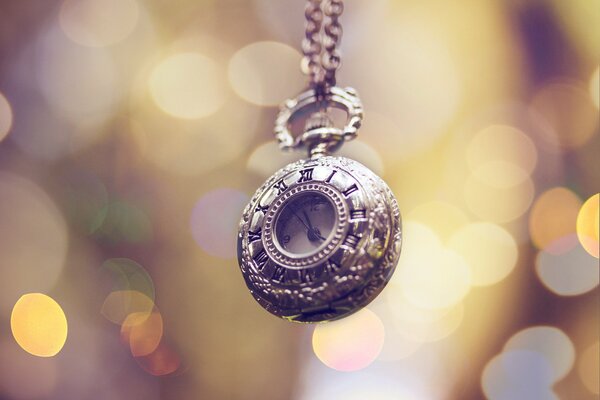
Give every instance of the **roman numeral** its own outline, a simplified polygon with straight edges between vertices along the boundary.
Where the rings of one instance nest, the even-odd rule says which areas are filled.
[[[337,170],[333,170],[326,180],[325,181],[325,182],[330,183],[330,182],[335,174],[337,173]]]
[[[279,195],[285,191],[288,187],[282,179],[275,185],[275,187],[277,190],[277,195]]]
[[[264,216],[268,210],[269,206],[261,206],[259,202],[255,210],[255,212],[259,212],[263,213]]]
[[[286,269],[282,267],[278,266],[274,271],[272,275],[272,279],[282,283],[285,281],[285,277]]]
[[[261,249],[258,253],[253,256],[253,259],[257,266],[257,268],[261,271],[263,270],[265,266],[269,259],[264,249]]]
[[[301,175],[298,181],[296,182],[298,183],[310,181],[313,179],[312,176],[314,168],[308,168],[299,171]]]
[[[352,234],[348,234],[344,240],[343,245],[344,245],[352,249],[355,249],[360,239],[360,237]]]
[[[262,232],[260,226],[256,232],[249,230],[248,233],[248,237],[249,243],[260,240]]]
[[[349,197],[350,195],[358,190],[358,188],[356,184],[354,184],[348,188],[344,191],[342,192],[345,197]]]
[[[350,219],[353,220],[358,219],[362,219],[366,218],[366,210],[364,209],[355,209],[350,211]]]

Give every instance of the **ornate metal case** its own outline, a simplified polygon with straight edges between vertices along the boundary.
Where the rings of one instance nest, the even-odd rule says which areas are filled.
[[[397,264],[401,248],[401,218],[396,200],[384,181],[360,163],[343,157],[323,156],[292,163],[275,173],[255,194],[243,213],[238,236],[238,254],[239,264],[248,287],[259,304],[272,314],[291,321],[302,322],[319,322],[337,319],[349,315],[371,302],[387,284]],[[293,254],[284,250],[277,242],[275,228],[278,217],[289,202],[307,193],[327,198],[335,215],[334,226],[323,245],[311,252],[300,254]]]

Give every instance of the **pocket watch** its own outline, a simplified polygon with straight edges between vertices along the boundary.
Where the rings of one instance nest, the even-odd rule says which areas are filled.
[[[303,47],[305,55],[303,64],[311,80],[310,88],[296,98],[283,102],[275,126],[275,134],[282,150],[306,149],[309,157],[290,164],[276,172],[258,189],[244,210],[240,224],[237,243],[239,264],[247,286],[255,300],[270,313],[293,322],[320,322],[338,319],[351,314],[371,302],[383,289],[393,274],[400,255],[402,239],[400,212],[395,197],[385,182],[366,167],[352,159],[331,155],[346,141],[356,137],[363,115],[362,105],[355,89],[335,87],[335,72],[339,64],[338,44],[340,31],[338,18],[343,9],[341,0],[326,0],[323,8],[320,0],[310,0],[307,5],[307,32]],[[336,128],[329,114],[333,108],[344,111],[347,117],[344,128]],[[324,36],[330,38],[323,54],[314,50],[320,47],[319,34],[325,13]],[[294,137],[291,127],[304,117],[303,133]],[[338,33],[334,38],[328,33]]]

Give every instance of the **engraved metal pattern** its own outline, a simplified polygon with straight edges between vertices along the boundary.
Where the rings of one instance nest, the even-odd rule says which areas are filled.
[[[319,142],[332,141],[340,144],[345,141],[355,139],[363,120],[363,108],[362,103],[355,89],[348,87],[344,88],[336,87],[331,87],[324,94],[313,88],[302,93],[295,98],[286,100],[281,106],[275,122],[274,133],[282,150],[292,150],[310,147],[311,142]],[[320,132],[316,130],[310,130],[295,138],[292,134],[289,126],[295,115],[299,113],[304,109],[315,104],[322,104],[324,109],[328,107],[336,107],[344,110],[348,113],[347,123],[343,129],[331,129],[326,132]]]
[[[278,171],[259,188],[244,211],[240,225],[238,240],[238,253],[239,263],[247,285],[255,299],[268,311],[275,315],[295,322],[318,322],[336,319],[353,313],[374,299],[390,279],[399,258],[402,238],[400,214],[397,203],[390,189],[379,177],[358,162],[342,157],[325,156],[315,159],[303,160],[290,164]],[[336,244],[319,260],[312,261],[305,266],[276,257],[276,249],[268,248],[273,232],[272,219],[285,200],[301,193],[309,187],[329,188],[331,192],[319,192],[331,197],[332,203],[343,201],[347,214],[337,219],[340,225],[347,221]],[[302,175],[300,171],[307,168],[313,168],[312,181],[304,182],[299,179]],[[260,228],[263,235],[262,240],[249,243],[249,231],[255,232]],[[280,194],[277,187],[282,181],[287,189]]]

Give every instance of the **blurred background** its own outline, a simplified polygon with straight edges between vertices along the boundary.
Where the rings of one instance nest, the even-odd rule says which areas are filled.
[[[469,0],[458,2],[403,0],[347,0],[343,19],[343,63],[337,82],[357,88],[365,106],[365,120],[358,139],[341,150],[383,176],[397,196],[403,214],[405,238],[401,260],[390,284],[368,308],[339,322],[315,326],[290,324],[271,316],[257,305],[246,289],[235,258],[236,229],[242,209],[258,186],[278,168],[304,155],[279,153],[271,133],[279,102],[300,92],[307,82],[299,70],[304,1],[298,0],[63,0],[0,1],[0,399],[365,399],[382,400],[511,399],[597,399],[599,392],[599,322],[598,214],[600,173],[599,96],[600,3],[596,0]]]

